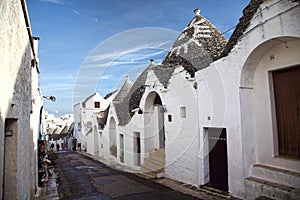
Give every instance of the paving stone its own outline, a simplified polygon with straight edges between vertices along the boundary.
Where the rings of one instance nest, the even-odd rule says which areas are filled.
[[[124,200],[139,199],[144,200],[161,199],[159,200],[169,199],[167,200],[178,199],[190,200],[199,199],[211,199],[209,200],[226,199],[198,191],[197,188],[191,187],[184,187],[176,182],[168,181],[166,178],[165,181],[161,181],[162,185],[149,180],[144,179],[134,174],[129,173],[110,168],[105,164],[99,162],[91,158],[76,152],[60,152],[54,169],[55,175],[50,176],[49,180],[42,189],[43,193],[43,196],[33,199],[38,200],[51,199],[55,200],[59,199],[72,200],[110,200],[108,199]],[[176,191],[170,188],[175,188],[183,192]],[[121,169],[125,169],[124,166],[117,166]],[[193,196],[186,194],[185,193],[193,194]],[[117,164],[112,162],[113,166]],[[168,185],[167,187],[163,185]]]

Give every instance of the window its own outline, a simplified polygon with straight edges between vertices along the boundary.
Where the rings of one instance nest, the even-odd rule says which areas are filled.
[[[182,118],[186,118],[186,107],[180,107],[180,117]]]
[[[93,107],[97,108],[100,108],[100,102],[94,102],[95,106]]]
[[[172,115],[168,115],[168,121],[171,122],[172,122]]]
[[[282,156],[286,156],[300,159],[300,150],[299,146],[300,142],[300,94],[300,66],[292,68],[272,72],[273,78],[274,91],[274,95],[276,114],[277,124],[278,154]]]

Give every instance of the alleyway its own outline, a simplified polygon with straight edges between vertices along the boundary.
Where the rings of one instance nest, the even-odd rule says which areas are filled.
[[[108,167],[101,163],[75,152],[61,152],[56,162],[57,167],[55,171],[58,173],[58,194],[61,200],[62,199],[116,199],[120,200],[135,199],[180,199],[192,200],[197,198],[172,190],[169,188],[145,179],[139,177],[133,174],[118,171]]]

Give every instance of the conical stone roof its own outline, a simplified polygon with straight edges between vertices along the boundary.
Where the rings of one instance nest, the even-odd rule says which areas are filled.
[[[139,107],[140,101],[144,93],[144,85],[146,81],[148,71],[152,70],[160,82],[165,87],[167,87],[176,66],[183,66],[186,71],[193,77],[194,77],[196,71],[206,67],[220,56],[227,42],[226,38],[222,35],[218,29],[205,18],[202,16],[197,14],[182,32],[174,43],[168,54],[165,58],[161,65],[150,64],[141,74],[137,80],[133,85],[124,100],[122,110],[127,109],[126,114],[124,112],[119,120],[120,125],[126,125],[130,120],[132,116],[131,110],[135,108]]]
[[[127,78],[116,96],[112,102],[114,105],[119,122],[119,125],[124,125],[124,121],[128,121],[129,116],[130,117],[128,113],[129,107],[128,99],[127,96],[133,84],[132,83],[129,79],[130,78]]]
[[[217,28],[208,20],[204,17],[200,15],[196,15],[182,32],[174,43],[170,51],[162,63],[163,67],[173,67],[178,65],[182,65],[191,75],[193,77],[195,72],[200,69],[207,67],[208,65],[219,57],[227,43],[227,40]]]

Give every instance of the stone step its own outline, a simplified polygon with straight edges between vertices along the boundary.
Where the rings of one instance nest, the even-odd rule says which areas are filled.
[[[145,179],[155,179],[156,177],[156,176],[146,173],[138,173],[137,175]],[[155,175],[156,175],[156,174],[155,173]]]
[[[164,172],[165,158],[164,149],[159,149],[149,153],[149,157],[144,159],[144,163],[141,166],[140,172],[151,178],[157,178],[158,173],[159,174],[161,174]]]
[[[150,152],[149,154],[149,158],[153,160],[157,161],[157,163],[161,163],[165,164],[165,150],[163,149],[158,149],[158,150]]]
[[[160,163],[155,160],[149,159],[151,158],[146,158],[144,161],[143,167],[144,165],[146,168],[151,170],[152,171],[158,172],[162,172],[161,168],[162,170],[164,167],[164,163]]]
[[[292,171],[274,167],[265,165],[258,164],[254,164],[252,168],[252,174],[251,176],[263,179],[269,181],[278,183],[292,187],[299,188],[300,188],[300,173]]]
[[[273,182],[259,178],[253,177],[248,177],[245,179],[246,193],[246,198],[249,199],[254,199],[259,197],[262,196],[274,199],[289,199],[293,200],[300,199],[300,190],[296,188],[290,187],[286,185],[275,182]]]
[[[211,194],[223,197],[229,199],[230,197],[230,196],[229,192],[224,191],[214,188],[210,187],[206,185],[201,185],[199,189],[200,190],[204,191]]]
[[[140,170],[140,174],[142,174],[144,178],[149,179],[151,179],[156,178],[157,172],[151,171],[151,169],[149,169],[145,166],[141,165]]]
[[[161,149],[156,149],[153,151],[151,153],[163,155],[164,157],[165,153],[165,148],[159,148]]]

